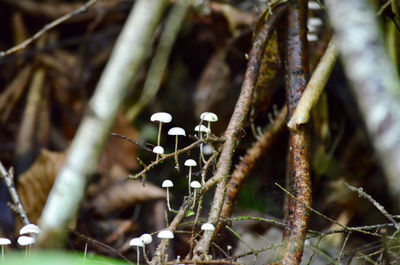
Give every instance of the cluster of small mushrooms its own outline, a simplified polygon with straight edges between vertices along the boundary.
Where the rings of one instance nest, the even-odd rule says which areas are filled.
[[[160,156],[164,155],[164,149],[161,145],[161,138],[162,124],[172,122],[172,117],[169,113],[163,112],[158,112],[151,116],[150,120],[154,122],[159,122],[159,127],[158,131],[157,144],[153,149],[153,152],[157,155],[156,160],[157,162]],[[203,112],[200,117],[201,121],[199,125],[196,126],[194,130],[199,133],[199,138],[203,138],[203,133],[205,133],[207,138],[211,132],[211,122],[219,121],[217,115],[211,112]],[[193,159],[187,159],[183,165],[189,168],[188,179],[188,191],[191,196],[193,188],[194,199],[192,208],[196,207],[195,206],[197,189],[198,191],[202,186],[199,181],[192,181],[192,167],[197,167],[197,162]],[[143,248],[143,254],[146,259],[145,245],[152,243],[152,236],[146,233],[139,237],[133,238],[130,242],[130,246],[136,246],[137,250],[137,264],[139,264],[140,255],[139,248]],[[174,127],[168,130],[168,135],[175,136],[175,157],[176,167],[179,171],[179,162],[176,154],[178,149],[178,136],[186,136],[186,133],[184,129],[179,127]],[[169,189],[174,186],[171,180],[168,179],[163,181],[162,186],[167,192],[167,205],[169,211],[173,212],[170,203]],[[174,238],[173,232],[167,229],[158,232],[157,237],[163,240],[169,240]],[[201,226],[201,230],[215,230],[214,224],[209,223],[205,223]],[[207,121],[207,126],[200,124],[204,121]],[[207,152],[212,154],[212,150],[208,149]],[[201,143],[200,148],[203,147]],[[205,151],[200,150],[201,153]]]
[[[17,240],[17,243],[21,246],[25,247],[25,255],[27,256],[29,253],[31,247],[36,241],[36,236],[41,232],[40,228],[36,225],[32,224],[27,224],[20,229],[20,235]],[[1,253],[1,257],[2,263],[0,264],[4,264],[4,250],[6,246],[11,244],[11,241],[7,238],[0,238]]]

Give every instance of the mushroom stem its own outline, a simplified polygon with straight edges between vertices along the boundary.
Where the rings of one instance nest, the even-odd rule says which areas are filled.
[[[173,212],[172,211],[172,210],[170,206],[169,193],[169,189],[167,186],[166,190],[167,188],[167,204],[169,211]]]
[[[145,260],[147,264],[150,264],[150,262],[147,256],[145,249],[145,245],[144,243],[143,250],[143,255]]]
[[[198,189],[194,189],[194,197],[193,202],[192,209],[194,209],[196,204],[196,190]]]
[[[178,145],[178,135],[176,135],[175,142],[175,153],[174,155],[176,166],[175,166],[179,173],[179,170],[180,172],[178,157],[177,153]]]
[[[1,256],[2,262],[3,265],[4,263],[4,245],[2,245],[1,248],[1,255],[2,257]]]
[[[139,264],[140,260],[140,257],[139,246],[135,246],[137,247],[137,265],[140,265],[140,262]]]
[[[157,146],[160,146],[161,135],[162,123],[163,122],[159,122],[159,127],[157,141]],[[159,154],[157,154],[156,156],[156,160],[157,162],[159,158]]]
[[[84,252],[83,263],[85,263],[87,252],[87,242],[85,242],[85,247]]]
[[[191,194],[191,185],[190,187],[191,181],[191,170],[192,172],[191,168],[192,168],[190,165],[189,170],[188,183],[189,197]]]

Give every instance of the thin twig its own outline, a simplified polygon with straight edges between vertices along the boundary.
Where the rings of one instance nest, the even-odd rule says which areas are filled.
[[[13,202],[13,205],[16,207],[17,213],[21,219],[22,223],[25,225],[30,224],[30,222],[26,212],[19,198],[19,196],[16,190],[14,182],[14,171],[12,167],[7,173],[7,171],[1,162],[0,163],[0,175],[1,177],[4,181],[8,189],[10,195]]]
[[[129,176],[129,179],[137,179],[141,177],[141,176],[145,174],[151,169],[159,164],[160,164],[167,159],[175,156],[175,154],[179,155],[180,154],[188,151],[196,147],[198,147],[196,146],[204,141],[204,139],[200,139],[186,147],[182,149],[177,150],[177,152],[170,153],[163,156],[159,159],[155,161],[154,161],[149,165],[145,167],[142,171],[132,176]]]
[[[111,136],[119,137],[139,147],[149,152],[152,152],[152,149],[146,147],[131,139],[123,135],[116,133],[110,133]]]
[[[99,247],[106,249],[112,253],[116,254],[117,255],[128,263],[133,265],[133,263],[124,255],[119,251],[110,246],[99,241],[95,239],[82,234],[75,230],[70,230],[71,233],[77,236],[87,243],[94,245],[94,246]]]
[[[373,204],[388,220],[392,222],[397,231],[400,230],[400,225],[394,219],[385,209],[382,205],[375,200],[368,194],[365,192],[364,192],[362,188],[357,188],[347,183],[345,183],[346,187],[352,191],[358,193],[359,197],[361,197],[365,198]]]
[[[6,56],[24,49],[33,42],[42,36],[43,34],[57,26],[69,19],[79,14],[84,12],[91,6],[97,2],[97,0],[90,0],[87,2],[79,8],[57,19],[50,23],[45,25],[42,29],[37,32],[31,37],[27,39],[21,43],[5,51],[1,51],[0,54],[0,58]]]

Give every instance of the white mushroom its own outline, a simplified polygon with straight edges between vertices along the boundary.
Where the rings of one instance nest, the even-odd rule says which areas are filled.
[[[313,18],[309,18],[307,24],[307,25],[315,27],[318,27],[322,25],[323,23],[323,22],[320,18],[312,17]]]
[[[206,132],[204,133],[208,134],[212,131],[205,126],[203,125],[197,125],[194,130],[197,132],[199,132],[199,137],[202,138],[202,132]]]
[[[10,245],[11,243],[11,241],[9,239],[5,238],[0,238],[1,254],[2,264],[4,264],[4,249],[6,245]]]
[[[143,242],[145,244],[150,244],[152,241],[152,236],[150,234],[146,233],[144,234],[142,234],[140,238]]]
[[[208,231],[213,231],[215,230],[215,226],[213,224],[209,223],[205,223],[201,226],[201,230]]]
[[[129,245],[132,246],[136,246],[137,252],[137,264],[139,265],[140,257],[139,247],[144,247],[144,244],[141,238],[133,238],[132,240],[131,238]]]
[[[157,156],[161,154],[164,154],[164,148],[161,146],[155,146],[152,151],[157,154]]]
[[[170,206],[169,193],[169,188],[173,187],[173,182],[170,180],[164,180],[162,184],[162,187],[165,188],[166,188],[167,192],[167,204],[169,211],[173,211],[172,210]]]
[[[143,250],[143,254],[145,259],[148,264],[149,264],[149,262],[146,254],[145,245],[150,244],[152,241],[152,236],[150,234],[146,233],[140,236],[140,238],[143,242],[144,243]]]
[[[195,160],[191,159],[187,159],[184,164],[185,166],[189,167],[188,183],[189,189],[188,187],[189,193],[189,195],[191,195],[191,191],[190,187],[191,179],[192,168],[193,166],[197,166],[197,164]]]
[[[203,122],[203,120],[208,122],[208,126],[207,127],[208,131],[207,133],[206,131],[207,135],[211,132],[210,124],[211,122],[215,122],[218,121],[218,117],[215,113],[209,112],[205,112],[200,115],[200,118]]]
[[[158,238],[163,239],[172,239],[174,238],[174,234],[169,230],[161,230],[157,235]]]
[[[25,247],[25,256],[28,256],[28,253],[31,245],[35,243],[36,241],[34,237],[24,236],[20,236],[17,240],[18,244]]]
[[[162,123],[167,123],[171,122],[172,118],[172,117],[169,113],[163,112],[157,112],[152,115],[150,119],[153,122],[159,122],[159,127],[157,141],[157,146],[160,146],[160,139],[161,135]],[[157,154],[157,156],[156,160],[158,160],[159,154]]]
[[[33,224],[29,224],[24,226],[20,229],[20,235],[29,234],[39,234],[41,231],[39,227],[37,225]]]
[[[174,154],[176,165],[177,170],[179,171],[179,164],[177,152],[178,146],[178,137],[181,136],[186,136],[185,130],[183,128],[177,127],[173,127],[168,131],[168,135],[176,136],[175,137],[175,156]]]
[[[318,40],[318,36],[316,34],[312,33],[308,33],[307,36],[307,40],[310,42],[314,42]]]
[[[308,4],[308,9],[311,10],[321,10],[321,6],[319,5],[320,4],[314,1],[309,1]]]
[[[193,181],[192,183],[191,181],[190,188],[191,186],[194,190],[194,197],[192,209],[193,208],[195,207],[196,199],[196,195],[197,189],[200,189],[201,188],[201,184],[197,181]]]

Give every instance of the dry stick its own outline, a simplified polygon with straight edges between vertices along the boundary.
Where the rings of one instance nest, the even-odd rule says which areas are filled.
[[[30,224],[30,222],[25,210],[20,200],[14,184],[14,175],[13,168],[10,168],[9,172],[7,172],[7,171],[1,162],[0,163],[0,175],[3,179],[8,189],[10,195],[13,202],[13,206],[15,206],[17,211],[17,213],[20,217],[23,224],[25,225]]]
[[[1,51],[0,54],[0,58],[11,54],[24,49],[33,42],[39,38],[45,33],[50,30],[69,19],[79,14],[84,12],[91,6],[98,1],[96,0],[91,0],[87,2],[84,5],[70,13],[67,14],[61,17],[46,25],[40,30],[33,35],[33,36],[19,44],[5,51]]]
[[[368,194],[365,192],[364,192],[362,188],[357,188],[347,183],[345,183],[346,187],[352,191],[358,193],[360,197],[366,198],[369,201],[387,218],[390,222],[392,222],[396,230],[400,230],[400,225],[394,219],[385,209],[384,207],[375,200]]]
[[[315,106],[318,101],[321,94],[328,80],[337,60],[339,54],[338,50],[334,44],[332,39],[331,40],[326,51],[325,52],[306,87],[305,91],[304,91],[293,115],[288,123],[288,127],[291,129],[296,130],[299,125],[307,123],[309,121],[311,109]]]
[[[236,265],[240,265],[242,264],[231,260],[216,260],[198,261],[185,260],[181,260],[179,261],[174,261],[166,263],[168,265],[185,264],[219,264]]]
[[[217,166],[216,174],[205,184],[212,185],[218,182],[209,215],[208,222],[213,224],[217,224],[224,199],[225,190],[232,162],[233,151],[237,143],[244,121],[248,114],[253,92],[260,66],[264,49],[267,42],[272,34],[275,26],[286,9],[286,5],[278,5],[261,30],[256,37],[249,55],[249,61],[240,95],[228,126],[225,132],[225,140]],[[215,231],[205,231],[202,237],[196,245],[193,259],[198,260],[205,258]],[[204,188],[206,189],[210,187],[210,186]]]
[[[282,109],[276,118],[273,124],[267,127],[264,134],[256,141],[250,149],[248,149],[246,154],[244,157],[236,167],[231,176],[228,183],[226,192],[224,200],[224,204],[221,213],[221,218],[228,218],[232,215],[233,206],[241,189],[244,182],[254,168],[259,159],[266,153],[278,134],[284,127],[283,125],[285,124],[287,112],[287,108],[285,105]],[[220,222],[217,227],[216,234],[219,232],[224,225],[224,222]]]
[[[98,161],[113,124],[132,82],[135,78],[148,52],[155,30],[168,3],[164,0],[137,0],[134,5],[117,40],[110,58],[101,76],[94,93],[88,104],[86,113],[72,142],[65,162],[54,184],[40,218],[40,225],[42,232],[39,237],[39,242],[42,247],[46,246],[53,247],[64,243],[67,233],[67,226],[75,217],[84,195],[87,183],[96,170]],[[72,190],[75,196],[70,196]]]
[[[138,101],[131,107],[127,110],[126,114],[127,118],[131,123],[135,121],[137,117],[143,109],[145,107],[154,100],[159,89],[168,61],[173,45],[180,30],[189,7],[189,0],[184,0],[182,1],[177,1],[172,8],[168,16],[165,27],[160,37],[160,41],[153,58],[144,84],[143,90]]]
[[[110,133],[110,136],[120,137],[121,138],[141,148],[149,152],[152,152],[152,150],[146,147],[131,139],[123,135],[116,133]]]
[[[392,198],[399,210],[400,208],[400,94],[400,79],[383,45],[376,14],[367,0],[325,0],[332,27],[335,29],[335,40],[342,57],[346,74],[351,84],[352,91],[365,121],[366,127],[375,150],[382,165]]]
[[[309,206],[311,205],[311,191],[310,168],[308,158],[308,146],[307,142],[308,136],[304,128],[299,128],[297,132],[291,131],[289,139],[289,182],[290,189],[296,196],[297,200],[289,199],[287,208],[286,221],[288,225],[285,229],[282,240],[283,246],[280,251],[280,255],[279,264],[299,264],[303,253],[304,243],[306,236],[309,217],[309,210],[303,204],[298,202],[298,200]],[[307,1],[300,0],[288,1],[287,34],[286,59],[286,84],[288,108],[288,113],[289,119],[293,114],[307,83],[309,69],[307,45]]]
[[[137,174],[133,176],[129,176],[129,179],[136,179],[142,176],[152,168],[161,163],[165,160],[167,159],[188,151],[194,148],[198,145],[204,141],[204,139],[200,139],[195,142],[184,148],[179,150],[176,152],[165,155],[161,158],[155,161],[154,161],[149,165],[145,167],[142,171]]]

